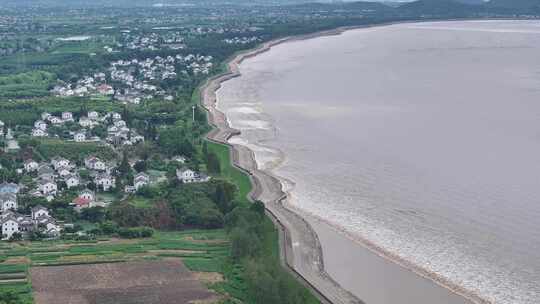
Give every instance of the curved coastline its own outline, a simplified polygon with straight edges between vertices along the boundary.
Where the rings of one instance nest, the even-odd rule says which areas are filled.
[[[368,26],[344,27],[306,35],[281,38],[264,43],[255,49],[237,54],[227,63],[227,72],[209,79],[200,87],[201,101],[202,105],[207,111],[208,122],[214,127],[207,135],[208,140],[229,146],[231,155],[232,165],[248,174],[253,186],[252,191],[249,195],[251,200],[260,200],[264,202],[268,213],[280,231],[280,252],[283,264],[305,285],[310,288],[323,303],[344,304],[365,304],[360,299],[344,289],[325,272],[322,254],[322,248],[316,234],[307,221],[298,214],[285,207],[283,202],[287,200],[288,194],[283,192],[281,181],[270,172],[259,170],[256,163],[254,153],[245,146],[232,144],[227,141],[235,135],[239,135],[240,131],[230,127],[225,115],[216,108],[216,91],[220,88],[222,83],[240,75],[238,66],[244,60],[265,52],[269,50],[274,46],[285,42],[332,35],[338,35],[349,29],[359,28]]]
[[[437,274],[428,271],[375,244],[369,240],[353,235],[321,218],[317,218],[305,211],[296,208],[287,203],[290,193],[283,191],[283,184],[280,178],[267,170],[259,170],[256,163],[254,153],[248,148],[242,145],[229,143],[230,138],[239,135],[240,131],[231,127],[224,113],[216,108],[217,97],[215,92],[221,87],[221,83],[241,75],[239,71],[239,66],[244,60],[268,51],[274,46],[282,43],[325,36],[338,35],[348,30],[389,25],[402,22],[343,27],[311,34],[281,38],[267,42],[252,50],[240,53],[227,62],[228,72],[211,78],[200,88],[202,105],[206,108],[209,122],[213,127],[207,136],[208,140],[229,146],[233,165],[248,174],[253,186],[250,199],[263,201],[269,214],[280,229],[280,249],[284,265],[300,278],[303,283],[312,289],[324,303],[365,303],[354,295],[344,289],[326,273],[324,266],[322,248],[317,235],[307,220],[303,218],[301,214],[307,215],[330,226],[333,230],[345,236],[352,241],[358,243],[381,258],[385,259],[419,275],[454,293],[459,295],[474,303],[481,304],[487,304],[492,303],[471,290],[467,290]],[[404,21],[408,22],[420,22],[418,21]]]

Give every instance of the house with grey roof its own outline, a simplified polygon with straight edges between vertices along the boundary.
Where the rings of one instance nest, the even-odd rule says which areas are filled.
[[[1,193],[0,196],[0,211],[5,212],[3,211],[13,210],[17,209],[17,195],[13,193]]]
[[[14,233],[20,233],[19,228],[20,230],[20,222],[15,215],[11,214],[1,219],[0,222],[2,233],[2,239],[8,239],[12,237]]]
[[[0,184],[0,193],[12,193],[17,194],[20,190],[20,186],[14,183],[9,183],[3,182],[5,183]]]

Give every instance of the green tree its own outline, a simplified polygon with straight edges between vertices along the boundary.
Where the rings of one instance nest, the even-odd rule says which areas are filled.
[[[118,226],[115,222],[111,221],[105,221],[100,224],[100,226],[99,226],[101,231],[106,234],[112,234],[116,233],[119,227]]]
[[[10,290],[0,290],[0,304],[19,304],[23,303],[23,301],[21,297],[14,291]]]
[[[147,163],[144,161],[137,161],[134,166],[135,171],[138,172],[143,172],[147,170]]]
[[[129,163],[127,152],[128,151],[124,150],[123,153],[122,159],[120,164],[118,167],[118,172],[119,172],[121,177],[125,177],[127,174],[131,172],[131,167]]]
[[[223,218],[223,214],[218,210],[211,208],[205,208],[200,211],[200,222],[203,227],[211,229],[220,228],[223,226],[224,219]]]
[[[22,239],[22,234],[19,232],[14,232],[9,239],[10,242],[19,241],[23,240]]]
[[[231,244],[231,257],[237,261],[247,257],[252,257],[256,255],[259,251],[261,247],[260,241],[255,234],[249,232],[239,228],[234,228],[230,234]]]
[[[265,214],[265,210],[266,210],[264,203],[258,200],[257,200],[250,206],[250,210],[251,210],[262,216]]]
[[[208,155],[208,143],[205,141],[204,140],[202,147],[203,158],[204,156],[206,160],[207,157]]]
[[[230,212],[234,207],[233,200],[235,196],[236,189],[235,185],[227,182],[219,182],[216,186],[213,199],[216,204],[222,213],[226,214]]]
[[[211,152],[206,155],[206,163],[208,172],[214,174],[220,174],[221,172],[220,162],[217,156],[214,152]]]
[[[95,206],[97,207],[86,208],[82,210],[81,214],[81,218],[85,220],[87,220],[94,223],[103,221],[105,218],[105,210],[103,207]]]

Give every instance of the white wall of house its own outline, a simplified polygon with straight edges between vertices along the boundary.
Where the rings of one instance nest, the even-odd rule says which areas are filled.
[[[82,133],[77,133],[76,135],[75,133],[74,140],[77,142],[84,142],[86,139],[86,135]]]
[[[51,182],[46,182],[48,183],[40,184],[40,191],[45,194],[57,191],[57,186],[55,183]]]
[[[35,219],[36,219],[43,216],[49,216],[49,212],[47,210],[43,209],[40,209],[34,212],[32,212],[32,218]]]
[[[3,235],[5,239],[9,239],[14,233],[19,232],[19,224],[17,221],[13,220],[9,220],[5,222],[4,222],[2,226],[2,235]]]
[[[39,166],[37,162],[35,162],[31,161],[33,162],[28,162],[24,164],[25,170],[28,172],[32,172],[37,170]]]
[[[66,183],[68,188],[77,187],[79,184],[79,179],[74,177],[70,178],[69,177],[66,181]]]
[[[80,194],[79,197],[82,198],[93,201],[94,199],[94,195],[88,192],[84,192]]]
[[[2,212],[4,212],[11,209],[17,209],[17,202],[13,200],[6,200],[1,203],[1,207]]]

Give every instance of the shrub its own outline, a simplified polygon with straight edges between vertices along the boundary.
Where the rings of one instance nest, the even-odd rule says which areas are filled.
[[[150,237],[154,234],[154,230],[148,227],[136,227],[134,228],[120,228],[118,231],[118,235],[123,238],[141,238]]]

